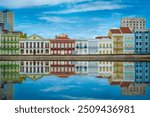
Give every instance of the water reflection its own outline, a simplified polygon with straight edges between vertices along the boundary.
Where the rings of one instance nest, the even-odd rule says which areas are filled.
[[[150,81],[150,62],[119,62],[97,61],[94,62],[92,61],[37,61],[0,61],[0,100],[23,99],[150,99],[150,87],[149,89]]]

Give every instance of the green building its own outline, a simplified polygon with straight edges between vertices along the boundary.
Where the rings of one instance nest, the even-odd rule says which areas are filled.
[[[19,80],[21,80],[19,76],[19,61],[0,61],[0,81],[3,81],[8,83],[12,82],[10,83],[15,82],[22,82]]]
[[[0,36],[0,54],[3,55],[19,55],[19,42],[20,38],[22,35],[22,33],[20,32],[8,32],[6,33],[1,33]]]

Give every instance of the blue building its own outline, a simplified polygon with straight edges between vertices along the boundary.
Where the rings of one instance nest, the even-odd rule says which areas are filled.
[[[136,30],[135,33],[135,53],[138,54],[150,54],[150,29],[138,29],[140,30]]]
[[[136,62],[135,65],[135,82],[140,83],[150,83],[150,62]]]

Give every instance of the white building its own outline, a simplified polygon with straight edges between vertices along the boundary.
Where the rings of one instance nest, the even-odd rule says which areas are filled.
[[[88,61],[78,61],[76,62],[75,63],[75,73],[79,75],[87,75],[88,73]]]
[[[97,76],[104,78],[108,78],[113,77],[113,62],[105,61],[100,61],[99,64],[98,68],[99,74],[98,72],[99,75]]]
[[[95,39],[90,39],[92,40],[88,40],[88,50],[89,54],[99,54],[99,40]]]
[[[88,54],[88,41],[86,40],[76,40],[75,43],[75,54],[79,55],[78,54],[80,55],[81,53],[83,55]]]
[[[22,39],[20,42],[20,54],[23,55],[49,55],[50,53],[50,41],[43,38],[39,36],[34,34],[34,35],[31,36],[26,39]]]
[[[99,62],[97,61],[89,61],[88,64],[88,74],[90,75],[97,76],[98,74],[98,70]]]
[[[30,78],[35,79],[33,80],[40,78],[41,76],[50,74],[51,70],[50,65],[50,61],[21,61],[20,64],[20,73],[18,74],[23,75],[25,75],[29,77]]]
[[[113,40],[108,36],[98,36],[95,38],[99,40],[99,52],[97,53],[102,54],[113,54]]]

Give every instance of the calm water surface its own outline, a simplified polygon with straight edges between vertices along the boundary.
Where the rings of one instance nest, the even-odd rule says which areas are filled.
[[[93,62],[83,61],[27,61],[0,61],[0,99],[3,100],[90,100],[117,100],[124,99],[126,100],[131,99],[135,100],[139,99],[141,100],[150,99],[150,62],[113,62],[97,61]]]

